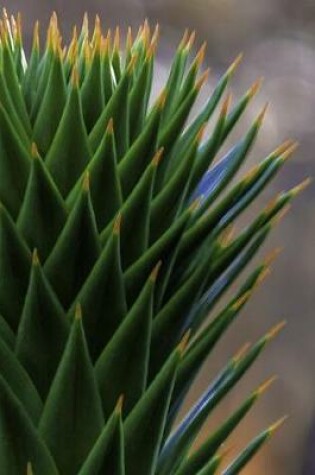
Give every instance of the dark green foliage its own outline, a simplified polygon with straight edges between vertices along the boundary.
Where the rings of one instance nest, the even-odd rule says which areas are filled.
[[[159,28],[152,32],[146,21],[134,40],[129,29],[125,51],[120,49],[120,32],[103,34],[99,17],[91,33],[86,15],[81,30],[74,29],[70,46],[64,48],[55,13],[50,20],[45,49],[40,44],[37,23],[29,62],[24,57],[20,18],[9,20],[5,12],[0,27],[0,457],[0,474],[12,475],[212,475],[224,461],[221,446],[247,414],[268,384],[253,392],[194,452],[190,450],[207,418],[252,365],[281,326],[275,328],[246,351],[232,358],[174,430],[174,421],[204,361],[236,319],[253,292],[268,271],[270,258],[257,264],[228,303],[212,316],[214,307],[259,250],[275,224],[305,184],[278,195],[235,237],[230,227],[270,182],[296,147],[291,140],[284,143],[244,175],[241,170],[256,139],[265,113],[265,107],[242,138],[221,158],[217,159],[221,148],[259,88],[256,82],[232,107],[227,88],[240,61],[240,56],[225,72],[199,114],[190,122],[190,113],[208,73],[201,70],[205,52],[205,44],[191,61],[194,35],[185,34],[175,54],[167,83],[157,99],[151,96]],[[249,444],[222,473],[237,474],[275,430],[273,425]],[[212,131],[205,134],[207,124],[219,107]]]

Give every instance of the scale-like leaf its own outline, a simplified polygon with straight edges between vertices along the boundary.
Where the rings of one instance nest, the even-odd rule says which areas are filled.
[[[103,93],[105,104],[107,105],[113,93],[114,89],[114,84],[110,58],[109,49],[109,39],[104,37],[103,42],[101,47],[102,51],[101,52],[102,67],[103,87]],[[130,62],[131,58],[130,56],[128,63]]]
[[[15,351],[18,358],[25,368],[35,384],[44,401],[45,400],[53,379],[66,343],[69,331],[69,324],[66,318],[65,313],[47,279],[42,271],[36,250],[33,255],[33,263],[29,285],[19,326],[16,341]]]
[[[115,475],[125,475],[124,444],[122,416],[121,418],[123,396],[121,397],[118,402],[114,412],[108,420],[101,434],[89,454],[78,475],[103,475],[107,473]]]
[[[17,358],[13,351],[8,347],[2,339],[0,341],[0,367],[1,375],[17,398],[18,398],[28,415],[35,425],[38,423],[43,407],[42,401],[29,375]]]
[[[99,146],[103,137],[105,129],[110,119],[113,119],[114,123],[117,127],[121,128],[120,121],[124,114],[126,105],[128,101],[128,94],[133,72],[134,64],[137,58],[132,58],[127,68],[105,107],[102,113],[89,135],[89,143],[93,152],[95,152]],[[117,132],[116,139],[120,138],[121,132]]]
[[[150,378],[154,377],[157,373],[165,360],[179,341],[188,328],[186,317],[203,282],[209,270],[210,264],[206,259],[184,283],[154,318],[151,347],[150,372]]]
[[[29,274],[31,266],[31,254],[22,238],[20,236],[13,221],[4,207],[0,204],[0,259],[1,263],[0,270],[0,312],[12,330],[16,331],[19,321],[24,301],[25,294],[27,289]]]
[[[102,79],[101,45],[101,37],[99,33],[95,41],[92,60],[85,77],[81,88],[82,106],[84,119],[88,132],[92,129],[100,116],[104,108],[104,101]]]
[[[165,96],[162,94],[153,108],[141,133],[122,159],[119,164],[118,170],[124,198],[128,197],[138,182],[141,176],[155,153],[157,149],[157,137],[161,115],[164,105]]]
[[[1,59],[4,77],[13,102],[15,106],[17,112],[19,116],[25,127],[26,131],[29,136],[31,135],[31,129],[30,122],[25,103],[24,98],[21,91],[19,80],[10,49],[7,35],[2,35],[1,42]]]
[[[23,202],[17,220],[17,228],[21,233],[28,245],[30,249],[38,248],[40,254],[43,260],[47,258],[60,233],[66,221],[67,214],[64,202],[56,186],[47,170],[45,165],[39,156],[35,144],[33,147],[33,159]],[[49,214],[46,213],[49,208]]]
[[[32,109],[33,105],[36,94],[37,80],[37,70],[39,65],[40,59],[39,33],[39,22],[37,21],[34,26],[33,32],[33,36],[32,47],[24,78],[22,84],[22,89],[24,94],[26,106],[29,113]]]
[[[47,85],[38,111],[33,129],[33,139],[36,143],[44,157],[49,150],[54,138],[62,116],[66,102],[66,84],[61,54],[62,54],[59,49],[54,55],[52,62]],[[57,98],[54,91],[58,90],[58,96]]]
[[[16,217],[22,202],[27,182],[30,165],[30,155],[19,138],[7,113],[0,103],[0,153],[1,157],[0,166],[0,198],[14,218]]]
[[[4,75],[2,70],[0,68],[0,100],[2,105],[6,111],[11,121],[15,131],[26,148],[30,147],[30,137],[26,131],[25,126],[18,114],[16,110],[7,86],[5,80]]]
[[[160,261],[164,262],[172,253],[174,248],[176,249],[177,245],[180,240],[191,214],[191,209],[182,214],[182,216],[178,219],[172,225],[135,263],[126,270],[125,275],[125,283],[128,301],[128,302],[132,302],[150,273],[151,269]]]
[[[126,315],[127,309],[121,262],[120,249],[120,222],[121,218],[119,215],[116,220],[110,237],[100,256],[77,296],[75,300],[80,301],[84,314],[84,326],[91,357],[94,362],[106,345],[110,340]],[[105,290],[110,288],[110,292]]]
[[[202,130],[201,133],[183,155],[177,169],[160,192],[155,197],[151,205],[150,218],[150,242],[155,242],[165,231],[171,224],[181,214],[186,196],[188,191],[193,166],[196,157],[198,145],[201,138]]]
[[[127,418],[124,424],[126,459],[126,473],[133,475],[146,475],[149,473],[155,473],[158,455],[162,438],[171,396],[174,385],[177,368],[181,358],[182,348],[179,348],[174,351],[142,397],[138,402]]]
[[[15,343],[15,335],[13,331],[8,324],[4,318],[0,315],[0,337],[5,344],[12,350],[14,349]]]
[[[130,125],[129,123],[130,131],[130,135],[131,143],[133,143],[134,139],[140,134],[143,129],[145,123],[147,110],[147,99],[151,89],[152,77],[152,72],[154,61],[154,44],[153,47],[148,50],[146,57],[140,72],[130,92],[129,98],[130,110]]]
[[[149,241],[150,208],[156,171],[162,155],[162,151],[159,151],[154,157],[141,178],[126,201],[125,200],[120,211],[122,217],[121,236],[121,256],[123,269],[127,269],[131,265],[140,258],[143,253],[148,249]],[[109,230],[108,226],[101,235],[102,242],[106,240]]]
[[[153,295],[157,272],[157,268],[152,274],[149,279],[143,290],[112,338],[100,356],[96,364],[95,369],[103,404],[103,408],[105,417],[109,416],[113,410],[114,404],[120,394],[124,394],[124,399],[125,413],[128,414],[143,394],[145,390],[147,382],[150,348],[152,325]]]
[[[103,230],[109,223],[122,206],[122,195],[120,183],[118,175],[117,164],[117,158],[114,134],[114,125],[112,120],[110,120],[105,132],[103,139],[98,149],[88,165],[87,169],[90,175],[90,188],[93,206],[99,231]],[[81,177],[67,199],[67,203],[71,207],[75,201],[76,197],[79,192],[82,180]]]
[[[80,307],[76,311],[76,317],[73,323],[67,344],[45,403],[39,426],[39,433],[51,451],[60,472],[71,475],[76,475],[83,464],[101,432],[104,424],[101,402],[95,378],[92,364],[89,356],[82,323]]]
[[[38,434],[36,427],[33,424],[21,404],[2,377],[0,375],[0,437],[2,442],[0,445],[0,471],[4,474],[20,475],[26,472],[26,467],[27,461],[31,460],[34,473],[43,473],[51,475],[60,475],[48,449]]]
[[[166,122],[173,108],[176,97],[177,98],[178,94],[183,78],[188,58],[188,56],[194,40],[193,35],[189,38],[185,34],[182,40],[178,47],[172,63],[169,76],[166,85],[167,97],[166,101],[163,122]]]
[[[66,197],[69,192],[86,167],[91,158],[91,152],[83,116],[81,100],[79,89],[79,80],[77,70],[74,69],[71,82],[71,88],[65,108],[53,141],[45,160],[48,168],[63,197]]]
[[[54,288],[63,306],[67,310],[74,300],[77,294],[100,254],[100,243],[94,214],[92,206],[89,188],[89,177],[86,175],[83,182],[82,189],[64,227],[61,232],[57,241],[44,266],[45,272]]]
[[[182,103],[167,122],[164,127],[160,129],[158,140],[158,147],[163,147],[165,151],[165,155],[168,156],[182,131],[201,88],[206,80],[208,72],[206,72],[198,81]],[[156,192],[158,192],[162,187],[167,176],[167,171],[168,161],[164,160],[158,174],[158,179],[156,187]]]

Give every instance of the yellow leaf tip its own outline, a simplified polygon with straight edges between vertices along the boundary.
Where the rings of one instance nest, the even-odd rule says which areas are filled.
[[[283,209],[276,214],[272,221],[273,226],[274,225],[278,225],[285,217],[291,208],[291,204],[287,204]]]
[[[270,434],[271,435],[275,433],[276,431],[280,429],[282,425],[286,422],[289,417],[288,415],[285,415],[269,427],[268,431]]]
[[[269,331],[266,336],[266,340],[269,341],[273,339],[278,336],[283,329],[284,329],[287,324],[288,323],[284,320],[280,322],[273,327]]]
[[[40,45],[39,36],[39,21],[36,21],[34,25],[33,36],[33,48],[39,50],[39,43]]]
[[[122,220],[122,214],[120,213],[119,212],[114,221],[113,229],[113,233],[117,235],[121,234],[120,233]]]
[[[122,413],[125,397],[122,393],[118,399],[118,400],[115,407],[115,411],[117,414],[121,414]]]
[[[161,93],[157,100],[157,102],[156,104],[158,109],[162,110],[164,107],[166,101],[167,95],[168,94],[166,89],[164,89]]]
[[[281,156],[281,160],[284,161],[288,160],[296,150],[297,149],[299,144],[295,141],[296,142],[291,142],[291,144],[282,152]]]
[[[82,28],[83,32],[87,32],[88,31],[89,23],[89,19],[87,11],[86,13],[85,11],[83,17]]]
[[[232,102],[232,94],[230,91],[225,98],[222,104],[221,110],[220,113],[220,118],[226,117],[229,109]]]
[[[82,307],[80,303],[77,303],[75,307],[75,320],[80,321],[82,320]]]
[[[231,308],[233,311],[237,311],[247,302],[250,297],[252,293],[251,291],[247,291],[245,294],[238,298],[234,304],[233,304]]]
[[[234,364],[238,364],[238,363],[246,354],[251,346],[251,343],[247,342],[239,349],[233,357],[232,359],[234,363]]]
[[[28,462],[27,465],[26,475],[33,475],[33,471],[31,462]]]
[[[159,261],[154,268],[150,275],[150,281],[154,283],[155,283],[158,277],[158,275],[162,266],[162,261]]]
[[[79,87],[79,81],[80,81],[78,68],[76,63],[73,67],[72,69],[71,78],[71,84],[73,88],[78,89]]]
[[[267,255],[264,260],[264,264],[267,268],[268,267],[278,258],[278,256],[282,253],[283,249],[282,247],[277,247],[274,249],[268,254]]]
[[[195,85],[196,90],[199,92],[204,85],[208,80],[210,72],[210,68],[208,68],[201,76],[197,81]]]
[[[259,386],[255,392],[256,396],[260,396],[266,392],[271,386],[274,382],[278,380],[278,376],[276,374],[268,379]]]
[[[192,47],[195,41],[196,37],[196,32],[194,31],[193,30],[189,37],[187,43],[185,47],[185,49],[189,51]]]
[[[234,74],[236,70],[239,66],[243,59],[243,57],[244,55],[242,51],[235,59],[229,67],[227,73],[230,78],[233,74]]]
[[[231,242],[235,234],[235,226],[232,224],[231,224],[226,227],[226,228],[221,234],[219,237],[218,242],[219,243],[221,247],[227,247]]]
[[[196,55],[194,62],[197,68],[201,68],[200,67],[204,61],[206,53],[207,46],[207,42],[205,41],[200,48]]]
[[[114,132],[114,122],[113,118],[110,118],[110,119],[107,125],[106,129],[106,133],[112,135]]]
[[[285,152],[295,143],[293,140],[289,139],[287,140],[286,140],[281,144],[273,151],[273,155],[275,156],[279,156],[283,154]]]
[[[189,37],[189,30],[186,28],[182,37],[181,41],[180,41],[178,49],[181,50],[183,50],[185,47],[188,41]]]
[[[208,124],[206,123],[204,123],[200,128],[198,134],[197,132],[196,140],[197,144],[200,144],[204,136],[205,132],[206,129]]]
[[[178,350],[181,356],[184,354],[188,346],[189,341],[191,336],[191,329],[190,329],[186,331],[180,342],[178,346]]]
[[[163,157],[164,151],[164,147],[161,147],[155,154],[152,160],[152,163],[154,167],[157,167],[160,163]]]
[[[263,107],[259,114],[258,115],[256,119],[255,124],[258,127],[260,127],[262,124],[267,112],[269,108],[269,103],[266,103]]]
[[[311,177],[309,177],[304,180],[298,185],[294,187],[294,188],[290,190],[290,194],[294,197],[301,193],[302,192],[309,187],[313,180]]]
[[[160,27],[159,23],[157,23],[153,34],[151,42],[151,46],[153,46],[154,45],[156,49],[159,40],[160,34]]]
[[[40,265],[40,259],[39,261],[38,251],[36,247],[33,251],[32,256],[32,264],[33,266],[37,266]]]
[[[192,213],[193,213],[200,208],[202,201],[202,197],[199,197],[195,199],[189,207],[189,212]]]
[[[261,88],[262,84],[264,80],[262,76],[255,81],[249,89],[247,93],[247,94],[250,99],[254,97],[259,91]]]
[[[269,267],[265,267],[267,268],[264,268],[258,278],[255,286],[256,288],[261,285],[262,285],[265,280],[269,277],[271,273],[271,269]]]
[[[120,28],[118,25],[115,29],[114,39],[114,43],[113,45],[115,52],[119,52],[120,48],[120,36],[121,38],[120,32]]]
[[[89,171],[86,171],[83,178],[82,187],[83,192],[88,193],[90,189],[90,175]]]
[[[33,142],[31,146],[31,152],[32,158],[39,158],[39,153],[38,148],[35,142]]]

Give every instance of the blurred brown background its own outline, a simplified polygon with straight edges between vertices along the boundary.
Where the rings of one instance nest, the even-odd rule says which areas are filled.
[[[274,192],[295,184],[308,175],[315,176],[315,0],[237,0],[109,0],[105,1],[87,0],[66,1],[58,0],[10,0],[5,6],[13,12],[22,11],[25,31],[30,40],[32,23],[37,17],[46,24],[52,10],[57,10],[66,37],[75,22],[81,22],[82,15],[86,10],[92,15],[99,13],[106,26],[131,25],[137,26],[147,16],[153,24],[158,21],[163,29],[159,57],[158,78],[163,79],[176,44],[186,27],[197,30],[199,44],[205,39],[209,42],[206,63],[212,70],[208,93],[216,79],[240,51],[244,51],[245,59],[233,82],[233,95],[238,96],[256,77],[265,76],[264,87],[233,136],[238,138],[243,129],[265,101],[271,101],[269,113],[252,157],[252,164],[284,139],[291,137],[301,142],[298,152],[263,198],[264,203]],[[190,403],[204,389],[216,370],[247,340],[253,341],[278,319],[286,318],[289,324],[285,332],[271,347],[211,419],[204,433],[241,401],[255,385],[271,374],[279,374],[279,380],[249,416],[234,438],[235,449],[239,448],[255,433],[283,414],[291,414],[286,426],[243,473],[247,475],[315,475],[315,468],[302,470],[307,458],[309,434],[315,409],[315,311],[315,211],[315,188],[313,184],[296,202],[291,213],[274,233],[269,248],[280,245],[285,248],[274,268],[272,275],[247,307],[238,323],[231,329],[204,370],[194,391],[190,396]],[[315,452],[315,438],[312,452]]]

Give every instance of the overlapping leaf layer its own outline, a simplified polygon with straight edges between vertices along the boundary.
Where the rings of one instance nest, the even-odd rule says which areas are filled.
[[[233,105],[226,91],[240,58],[223,74],[208,101],[193,120],[188,118],[208,73],[201,73],[205,46],[190,60],[194,37],[186,33],[176,52],[167,83],[157,100],[151,97],[158,28],[153,33],[145,22],[134,39],[129,30],[125,47],[121,47],[119,33],[103,32],[98,17],[91,32],[86,17],[81,30],[74,29],[70,46],[63,45],[55,14],[51,17],[45,49],[40,46],[38,24],[34,27],[34,41],[28,61],[24,55],[20,18],[9,19],[5,12],[1,23],[0,82],[0,473],[6,475],[187,475],[215,474],[224,457],[221,446],[254,404],[268,384],[260,386],[193,454],[190,449],[207,417],[243,375],[282,326],[272,329],[258,342],[232,358],[176,428],[173,423],[201,366],[225,331],[231,325],[270,266],[268,258],[253,270],[228,305],[204,325],[207,316],[264,242],[274,224],[301,187],[279,194],[238,236],[231,235],[230,226],[273,178],[296,146],[288,140],[237,181],[229,185],[247,157],[261,126],[264,109],[243,137],[218,161],[221,147],[258,89],[257,82]],[[275,429],[274,425],[255,439],[223,473],[237,474]],[[211,132],[204,133],[206,124],[215,117]]]

